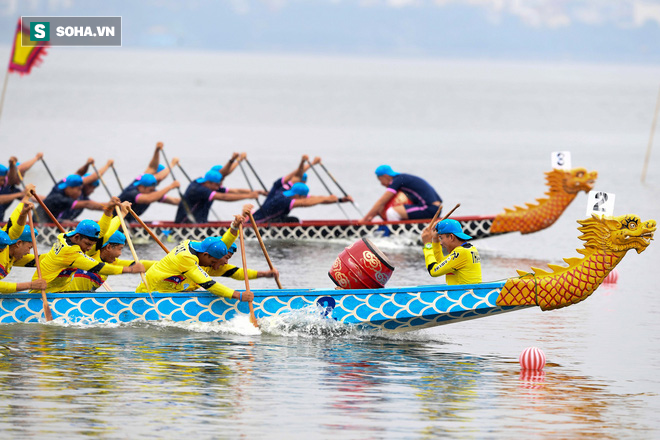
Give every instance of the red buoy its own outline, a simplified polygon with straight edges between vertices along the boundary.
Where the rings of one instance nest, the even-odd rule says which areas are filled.
[[[616,284],[618,280],[618,272],[615,268],[610,271],[610,272],[603,281],[603,283],[608,284]]]
[[[394,268],[382,252],[372,243],[367,238],[362,238],[344,249],[339,255],[328,273],[330,277],[337,286],[346,289],[356,289],[379,288],[383,288],[391,276]]]
[[[546,362],[546,358],[544,353],[541,349],[534,347],[529,347],[522,352],[519,357],[519,361],[522,370],[542,370]]]

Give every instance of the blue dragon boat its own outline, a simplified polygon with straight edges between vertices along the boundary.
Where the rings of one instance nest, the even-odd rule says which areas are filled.
[[[425,328],[509,311],[528,306],[497,306],[496,301],[505,282],[458,286],[438,285],[397,288],[346,290],[313,290],[309,289],[255,290],[253,305],[256,318],[260,319],[306,309],[342,323],[368,328],[389,330],[398,332]],[[53,319],[64,322],[124,323],[128,322],[168,320],[175,322],[222,322],[250,312],[247,303],[219,297],[205,291],[180,293],[152,293],[112,292],[50,293],[48,299]],[[45,322],[41,294],[17,293],[4,295],[0,300],[0,323],[35,322]]]
[[[409,287],[350,289],[300,289],[254,290],[253,308],[257,320],[287,314],[306,309],[345,324],[398,332],[421,329],[538,306],[543,310],[554,310],[581,302],[594,292],[629,251],[643,252],[653,239],[657,224],[655,220],[642,221],[639,217],[630,214],[616,217],[593,217],[579,222],[584,248],[577,251],[584,257],[564,259],[568,266],[550,265],[551,271],[535,268],[528,272],[518,270],[518,275],[504,281],[469,285],[432,285]],[[249,312],[249,304],[216,296],[206,291],[180,293],[91,292],[73,293],[52,293],[47,295],[48,304],[54,319],[66,322],[123,322],[168,320],[176,322],[221,322]],[[0,295],[0,323],[45,322],[43,299],[40,294],[16,293]]]

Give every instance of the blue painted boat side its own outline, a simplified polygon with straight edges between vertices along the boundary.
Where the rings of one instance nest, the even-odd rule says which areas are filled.
[[[310,307],[317,307],[320,313],[343,323],[394,331],[403,331],[419,329],[501,313],[526,307],[497,307],[496,302],[504,282],[456,286],[440,285],[357,290],[311,289],[255,290],[254,310],[257,318],[279,315]],[[148,294],[131,292],[57,293],[47,294],[54,319],[60,318],[69,322],[91,321],[96,322],[124,322],[166,319],[178,322],[216,322],[230,320],[238,314],[245,314],[249,312],[247,303],[219,297],[205,291],[180,293],[152,293],[151,298]],[[43,322],[42,302],[40,294],[18,293],[3,295],[0,299],[0,323]]]

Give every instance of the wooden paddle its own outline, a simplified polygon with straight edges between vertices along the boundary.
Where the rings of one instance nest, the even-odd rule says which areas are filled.
[[[36,193],[37,192],[31,190],[30,195],[35,198],[40,205],[44,210],[53,222],[61,233],[65,233],[66,231],[63,226],[59,223],[52,213],[47,207]],[[103,286],[108,292],[113,290],[104,282]],[[33,246],[36,251],[36,241]],[[29,226],[33,227],[32,224]]]
[[[57,227],[58,227],[59,231],[63,233],[67,231],[63,228],[63,227],[54,216],[52,213],[36,193],[33,189],[31,192],[30,190],[30,195],[36,199],[39,204],[46,213]]]
[[[244,159],[250,169],[260,184],[264,191],[268,191],[268,190],[259,176],[256,172],[247,158],[246,156]]]
[[[310,166],[310,167],[327,191],[328,191],[329,195],[333,195],[332,191],[331,190],[326,184],[324,180],[322,179],[320,175],[314,167],[314,166],[309,160],[307,161]],[[350,217],[346,212],[341,205],[341,201],[337,200],[337,205],[344,214],[349,221]]]
[[[16,171],[20,181],[21,186],[23,189],[23,191],[26,191],[26,186],[22,175],[20,171],[17,166],[17,168]],[[35,209],[34,214],[34,216],[38,224],[39,223],[40,225],[41,222],[39,216]]]
[[[119,206],[115,206],[115,211],[120,220],[121,226],[124,231],[125,236],[131,252],[135,262],[140,263],[139,259],[133,245],[130,235],[129,231],[126,225]],[[147,281],[145,273],[140,272],[141,277],[149,294],[149,296],[156,311],[160,319],[161,315],[155,302],[152,295],[151,290]]]
[[[93,169],[101,183],[109,197],[112,198],[112,195],[105,182],[102,176],[98,171],[94,164],[91,164]]]
[[[253,185],[252,185],[251,181],[250,181],[241,161],[239,161],[239,166],[244,177],[247,183],[250,190],[253,191],[254,191]],[[256,201],[260,209],[262,206],[261,204],[257,197]]]
[[[343,194],[345,198],[349,195],[346,192],[337,181],[334,177],[327,169],[322,162],[319,162],[319,164],[324,171],[331,179],[340,190]],[[360,215],[361,217],[365,217],[364,216],[356,204],[352,201],[351,202],[351,203]]]
[[[239,226],[239,235],[241,251],[242,262],[244,274],[245,283],[246,287],[246,291],[250,290],[249,284],[248,273],[245,251],[243,226],[241,223]],[[250,321],[254,326],[258,328],[258,323],[256,317],[254,313],[253,302],[249,300]]]
[[[275,269],[266,249],[265,245],[262,238],[257,225],[253,217],[252,213],[248,211],[249,218],[254,230],[257,237],[263,253],[271,270],[274,271]],[[275,277],[276,283],[279,289],[283,288],[279,280],[279,276],[276,272]]]
[[[33,220],[31,211],[28,211],[28,217],[33,247],[33,252],[35,259],[35,263],[37,271],[38,277],[40,280],[42,277],[41,269],[40,265],[36,239],[34,228]],[[52,321],[52,314],[48,302],[46,292],[42,288],[41,292],[42,302],[43,302],[44,314],[46,321]]]
[[[131,207],[129,207],[129,212],[148,233],[159,245],[167,255],[170,251],[155,234],[147,224],[142,221],[138,215],[133,211]]]
[[[430,223],[426,226],[426,230],[432,228],[435,224],[440,213],[442,209],[442,205],[440,205],[436,213]],[[460,205],[460,203],[457,203],[455,207],[446,214],[440,221],[447,219]]]
[[[121,182],[114,166],[114,164],[112,164],[111,167],[116,179],[120,189],[123,193],[124,188]]]
[[[179,195],[180,200],[188,218],[192,223],[197,223],[197,222],[191,210],[180,189],[181,188],[176,188]],[[177,181],[175,176],[172,168],[165,154],[164,149],[161,149],[161,153],[169,171],[173,181]]]
[[[52,180],[54,184],[57,184],[57,182],[52,173],[47,165],[43,157],[40,159],[46,170]]]

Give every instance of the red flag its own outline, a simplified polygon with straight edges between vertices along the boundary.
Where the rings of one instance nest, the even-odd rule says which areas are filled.
[[[34,42],[29,40],[30,32],[29,28],[23,27],[20,18],[19,19],[11,56],[8,68],[9,72],[18,72],[21,74],[29,74],[33,66],[40,63],[42,58],[46,53],[45,48],[50,44],[45,41],[40,41]],[[23,33],[25,37],[23,41],[22,37]],[[21,44],[22,40],[25,47]]]

